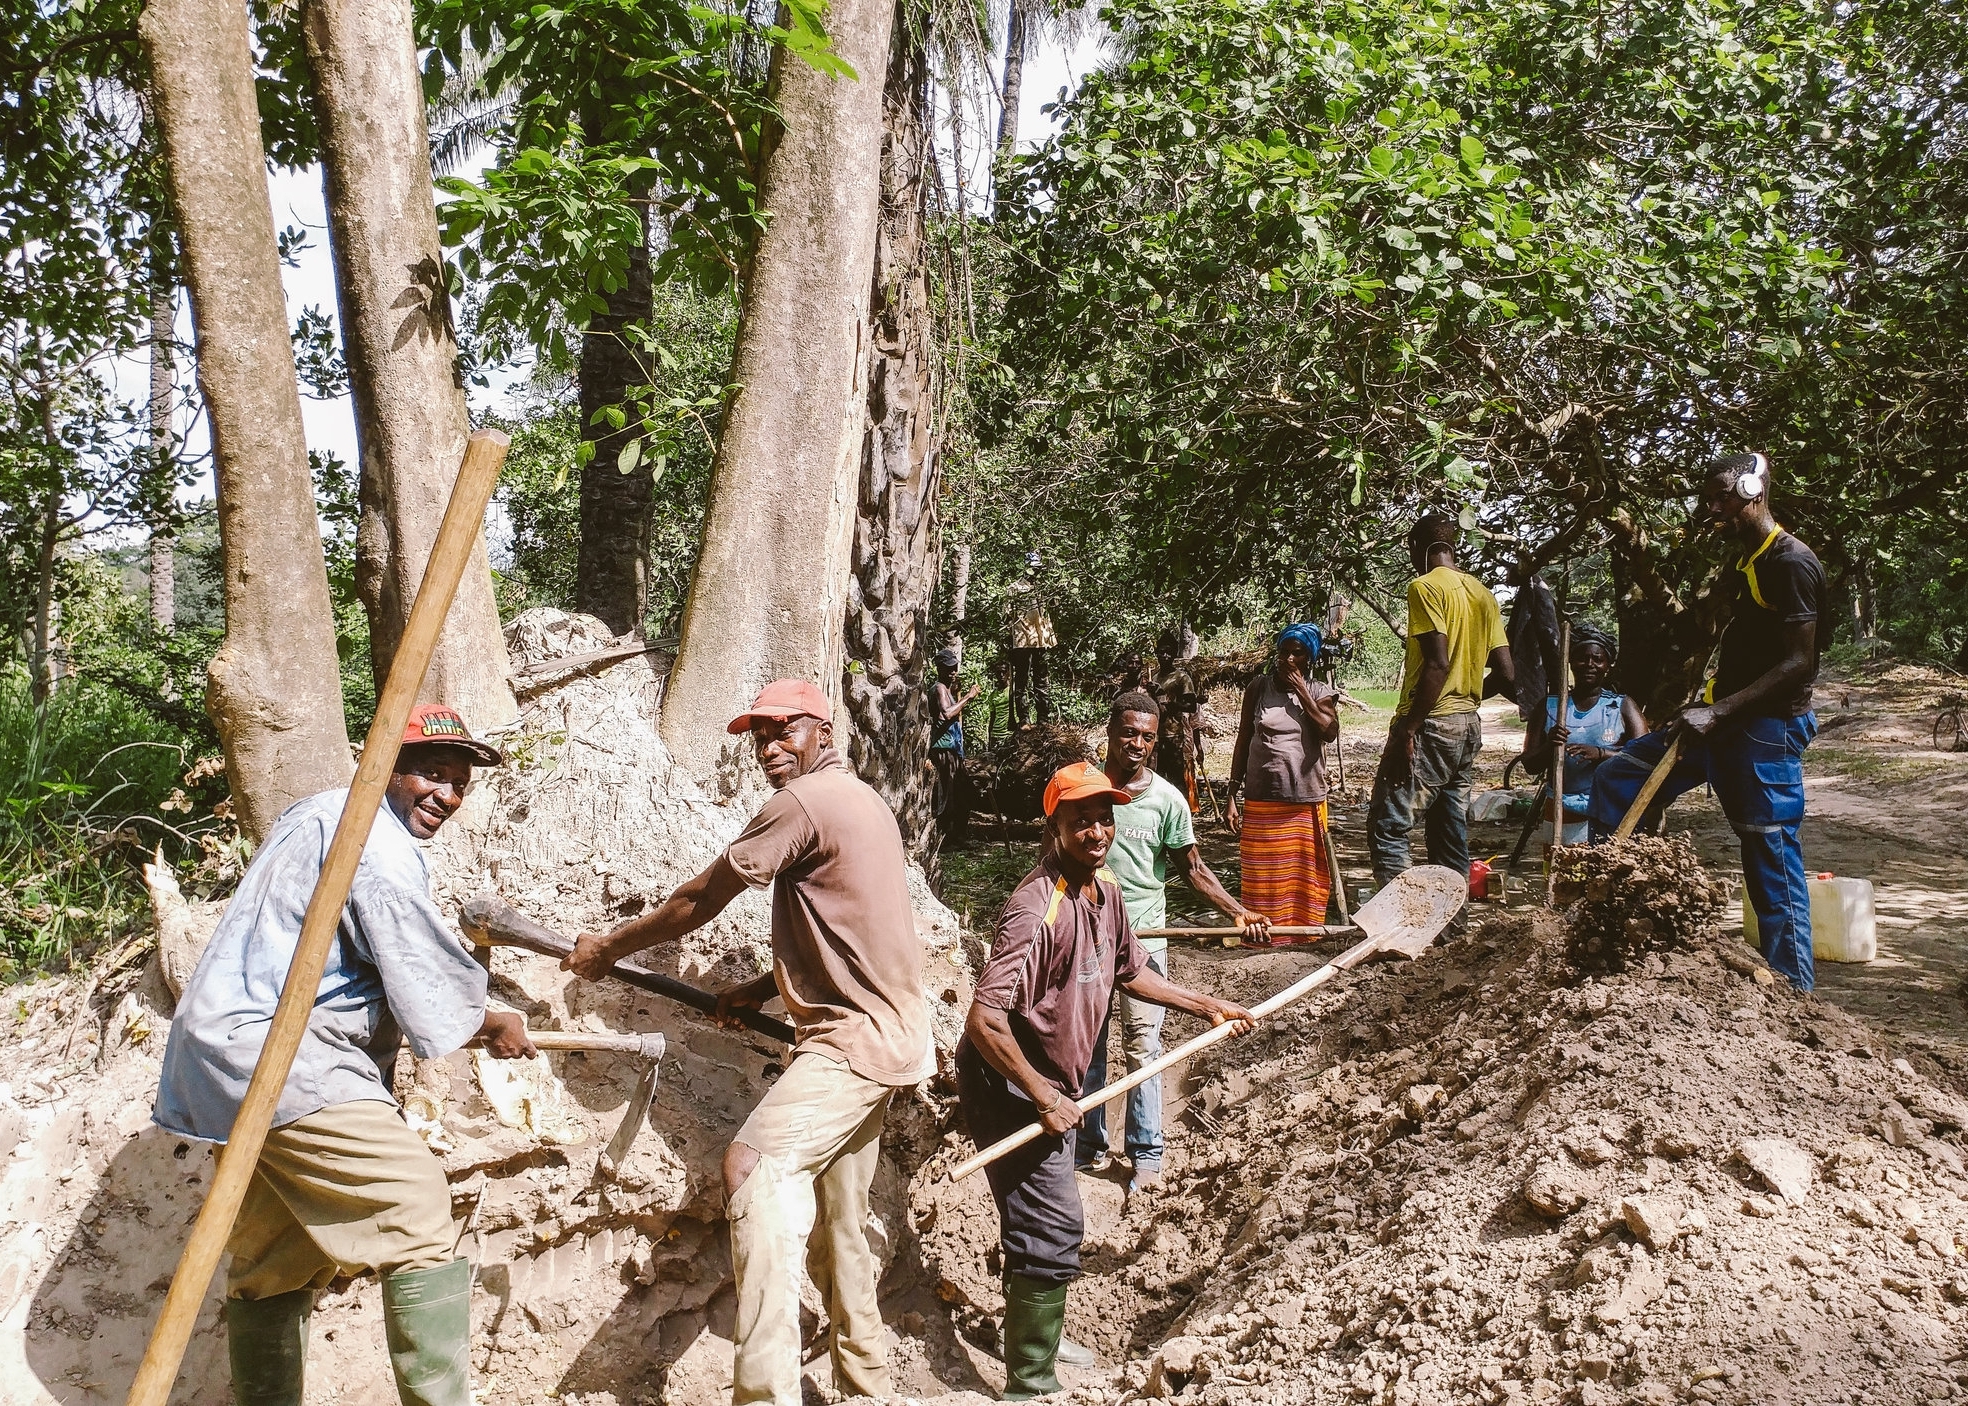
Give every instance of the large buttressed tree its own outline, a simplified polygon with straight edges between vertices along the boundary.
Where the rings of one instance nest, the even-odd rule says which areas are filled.
[[[930,121],[930,75],[923,15],[898,5],[885,83],[879,218],[868,315],[867,423],[862,449],[847,599],[840,729],[855,772],[885,796],[913,850],[924,852],[934,843],[926,769],[931,725],[925,681],[930,675],[930,610],[940,569],[937,504],[940,482],[939,406],[929,274],[928,169],[933,151]]]
[[[344,346],[356,414],[362,517],[356,540],[357,585],[370,619],[373,665],[378,684],[386,676],[419,586],[463,453],[469,422],[446,268],[438,236],[423,98],[409,0],[307,0],[302,15],[325,182]],[[422,696],[457,707],[475,728],[500,728],[516,715],[483,537],[474,550],[423,684]]]
[[[196,338],[198,377],[210,419],[224,556],[226,634],[209,667],[208,707],[223,742],[231,791],[245,832],[257,840],[293,800],[346,783],[351,770],[329,590],[321,546],[262,146],[246,11],[231,0],[151,0],[140,22],[155,109],[166,155]]]
[[[776,55],[772,97],[781,122],[761,161],[761,198],[769,218],[749,268],[732,378],[737,387],[726,409],[699,554],[661,719],[664,739],[685,766],[703,777],[721,770],[732,750],[721,729],[767,679],[805,677],[838,695],[851,549],[866,427],[870,289],[879,219],[883,96],[894,14],[894,0],[842,0],[827,10],[827,31],[837,64],[825,70]]]
[[[1653,702],[1678,701],[1708,650],[1720,605],[1707,584],[1721,552],[1690,521],[1691,476],[1716,452],[1760,446],[1776,459],[1778,512],[1837,563],[1842,540],[1882,534],[1878,506],[1935,520],[1960,507],[1963,431],[1938,407],[1961,388],[1959,248],[1963,91],[1921,75],[1961,72],[1962,19],[1909,5],[1641,3],[1614,10],[1459,0],[1258,0],[1237,4],[1121,0],[1110,11],[1123,53],[1069,103],[1060,141],[1021,165],[1000,216],[1012,245],[1001,422],[1018,435],[1091,436],[1102,446],[1084,498],[1127,535],[1145,583],[1218,608],[1245,581],[1289,595],[1309,576],[1337,582],[1383,570],[1405,523],[1425,505],[1464,508],[1492,568],[1521,570],[1603,550],[1624,635],[1628,686]]]

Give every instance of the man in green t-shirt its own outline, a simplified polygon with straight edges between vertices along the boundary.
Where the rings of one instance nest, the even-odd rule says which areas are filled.
[[[1407,589],[1408,625],[1402,692],[1374,784],[1367,823],[1375,880],[1383,886],[1411,866],[1409,837],[1418,816],[1424,819],[1428,860],[1468,874],[1467,805],[1483,737],[1477,707],[1484,696],[1514,689],[1513,666],[1496,599],[1480,581],[1457,568],[1455,545],[1457,522],[1441,514],[1428,514],[1410,531],[1408,545],[1416,576]]]
[[[1185,795],[1147,765],[1155,752],[1160,728],[1160,709],[1155,699],[1144,692],[1123,692],[1110,708],[1105,772],[1110,780],[1131,797],[1129,803],[1115,808],[1115,838],[1104,865],[1120,887],[1131,928],[1138,932],[1167,925],[1166,883],[1171,868],[1179,870],[1199,896],[1249,930],[1253,942],[1269,941],[1269,920],[1234,899],[1200,856]],[[1137,1086],[1128,1096],[1124,1147],[1133,1167],[1130,1191],[1158,1182],[1163,1148],[1160,1076]],[[1134,999],[1119,990],[1115,1000],[1124,1032],[1126,1066],[1131,1073],[1159,1056],[1163,1007]],[[1101,1171],[1111,1165],[1103,1107],[1084,1116],[1075,1152],[1082,1170]],[[1104,1022],[1081,1096],[1089,1096],[1107,1084],[1107,1033],[1112,1021]],[[1156,973],[1167,976],[1167,939],[1141,938]]]

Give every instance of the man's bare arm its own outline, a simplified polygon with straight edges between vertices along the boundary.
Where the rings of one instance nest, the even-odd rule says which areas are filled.
[[[1240,1022],[1239,1034],[1246,1033],[1254,1026],[1254,1017],[1243,1007],[1171,982],[1149,966],[1143,965],[1134,976],[1119,984],[1130,996],[1169,1008],[1181,1010],[1210,1021],[1213,1025],[1228,1022]]]
[[[991,1067],[1022,1090],[1033,1102],[1047,1131],[1059,1136],[1078,1124],[1081,1115],[1074,1101],[1065,1097],[1036,1071],[1026,1058],[1011,1029],[1007,1012],[974,1001],[967,1018],[966,1033],[972,1044]]]
[[[626,921],[603,935],[583,933],[561,966],[591,980],[602,978],[615,963],[661,941],[674,940],[709,923],[748,886],[726,856],[721,855],[709,867],[680,886],[651,913]]]
[[[1785,653],[1777,664],[1742,688],[1710,705],[1696,705],[1683,710],[1679,720],[1698,734],[1706,734],[1731,717],[1740,714],[1773,697],[1795,690],[1810,678],[1814,654],[1816,620],[1783,623],[1780,638]]]

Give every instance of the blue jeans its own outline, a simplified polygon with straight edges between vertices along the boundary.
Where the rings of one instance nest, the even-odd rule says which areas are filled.
[[[1389,776],[1393,747],[1384,750],[1373,786],[1368,817],[1369,850],[1376,883],[1383,886],[1412,866],[1409,837],[1419,814],[1424,821],[1428,861],[1467,874],[1469,870],[1467,808],[1482,742],[1481,717],[1473,711],[1428,718],[1416,733],[1414,763],[1406,779],[1396,783]]]
[[[1771,966],[1803,991],[1814,988],[1811,914],[1799,829],[1806,810],[1801,757],[1818,730],[1814,713],[1795,718],[1755,717],[1729,722],[1706,738],[1684,732],[1677,760],[1644,821],[1651,831],[1671,800],[1705,783],[1712,786],[1725,814],[1741,841],[1745,888],[1757,918],[1763,955]],[[1595,770],[1589,816],[1594,843],[1613,833],[1667,747],[1668,732],[1656,731],[1635,741]]]
[[[1125,1064],[1131,1074],[1162,1054],[1160,1034],[1166,1008],[1135,999],[1117,988],[1109,1020],[1104,1020],[1083,1087],[1082,1098],[1090,1096],[1107,1085],[1108,1038],[1113,1010],[1118,1010],[1125,1042]],[[1158,1074],[1131,1090],[1127,1097],[1125,1151],[1136,1166],[1160,1163],[1163,1153],[1161,1078]],[[1084,1115],[1079,1134],[1079,1165],[1084,1166],[1107,1147],[1106,1106]],[[1148,953],[1148,962],[1158,975],[1167,976],[1166,950]]]

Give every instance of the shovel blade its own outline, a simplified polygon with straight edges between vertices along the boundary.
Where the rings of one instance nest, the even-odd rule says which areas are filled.
[[[1467,899],[1468,881],[1463,875],[1442,865],[1418,865],[1402,873],[1365,903],[1354,914],[1355,923],[1375,945],[1375,950],[1416,959],[1432,945],[1438,935],[1461,911]]]

